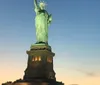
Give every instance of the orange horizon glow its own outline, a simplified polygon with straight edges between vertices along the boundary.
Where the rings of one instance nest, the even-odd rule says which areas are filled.
[[[56,71],[56,77],[57,81],[63,82],[65,85],[77,84],[80,85],[100,85],[100,77],[98,76],[99,77],[95,76],[96,77],[83,76],[79,77],[81,76],[76,76],[68,75],[66,70],[66,74],[65,72],[62,72],[62,75],[58,70],[58,73],[56,69]],[[12,82],[18,79],[23,78],[24,74],[24,73],[23,69],[19,68],[14,68],[16,69],[10,68],[6,68],[8,69],[2,69],[0,73],[0,76],[2,76],[2,79],[0,79],[0,84],[4,83],[8,81],[12,81]]]

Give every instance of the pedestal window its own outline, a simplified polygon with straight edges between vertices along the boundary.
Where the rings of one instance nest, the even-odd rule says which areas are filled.
[[[47,57],[47,62],[52,63],[52,57]]]
[[[37,57],[33,57],[32,61],[41,61],[41,56],[35,56]]]
[[[35,61],[35,58],[33,56],[32,61]]]
[[[38,57],[38,61],[41,61],[41,57],[39,55]]]

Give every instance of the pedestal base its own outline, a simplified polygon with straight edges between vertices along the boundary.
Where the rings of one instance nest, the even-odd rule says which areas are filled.
[[[56,82],[49,82],[51,81],[47,82],[43,82],[39,81],[31,82],[20,81],[18,82],[10,83],[6,84],[8,83],[4,84],[1,85],[64,85],[64,83],[55,81]]]

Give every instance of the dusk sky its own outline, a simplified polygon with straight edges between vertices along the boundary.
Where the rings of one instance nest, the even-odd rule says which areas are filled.
[[[100,85],[100,0],[43,0],[47,3],[47,7],[46,10],[53,16],[53,20],[52,23],[49,28],[49,44],[52,48],[52,50],[55,54],[54,61],[54,69],[56,73],[56,77],[57,81],[61,81],[67,85],[75,84],[84,85]],[[36,42],[35,27],[35,14],[34,9],[33,0],[0,0],[0,84],[5,82],[8,81],[15,81],[16,79],[23,78],[24,72],[26,68],[28,55],[26,53],[27,50],[30,50],[30,46]]]

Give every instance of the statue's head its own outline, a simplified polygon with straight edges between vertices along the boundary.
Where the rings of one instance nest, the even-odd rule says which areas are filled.
[[[46,6],[46,3],[44,2],[39,2],[39,8],[40,6],[41,10],[44,10]]]

